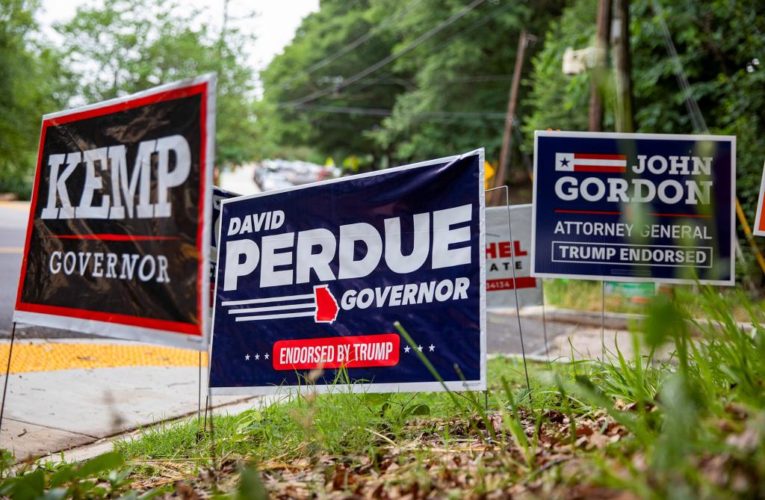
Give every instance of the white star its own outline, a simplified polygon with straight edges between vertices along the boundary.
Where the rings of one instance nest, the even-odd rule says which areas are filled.
[[[432,352],[435,350],[435,347],[432,343],[429,347],[429,351]]]
[[[248,361],[250,360],[250,355],[248,354],[245,355],[245,360]]]
[[[421,352],[422,352],[423,348],[421,345],[418,345],[417,349]]]
[[[264,353],[264,359],[267,360],[268,360],[270,356],[269,355],[267,352],[265,355]]]
[[[260,359],[260,355],[258,354],[255,355],[255,360],[259,360]]]
[[[404,351],[405,353],[409,353],[411,349],[408,345],[404,347]]]

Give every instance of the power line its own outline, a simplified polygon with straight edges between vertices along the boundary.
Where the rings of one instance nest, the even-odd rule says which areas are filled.
[[[675,75],[683,94],[685,104],[691,119],[694,129],[704,133],[708,133],[708,129],[705,121],[697,102],[692,93],[689,82],[678,54],[665,19],[664,11],[660,3],[655,0],[653,0],[653,7],[658,19],[666,47],[675,68]]]
[[[423,0],[413,0],[410,4],[408,8],[397,15],[391,16],[360,37],[354,40],[334,53],[323,59],[313,64],[303,71],[300,77],[296,76],[280,84],[278,88],[286,88],[299,78],[305,75],[308,75],[321,68],[327,65],[350,52],[359,46],[365,43],[389,25],[402,19],[413,10]]]
[[[328,113],[349,114],[387,117],[393,114],[391,110],[383,108],[371,108],[361,107],[339,106],[307,105],[303,104],[282,103],[276,106],[280,108],[292,108],[298,110],[312,111]],[[506,115],[502,112],[478,111],[427,111],[414,114],[415,118],[419,117],[432,118],[479,118],[495,120],[504,120]]]
[[[448,80],[438,80],[441,85],[445,84],[478,83],[505,82],[512,79],[512,75],[500,74],[498,75],[475,75],[455,76]],[[444,39],[441,43],[442,48],[454,41],[453,39],[458,35],[465,35],[484,25],[491,20],[495,18],[500,13],[512,7],[512,4],[506,4],[500,9],[486,14],[471,25],[456,31]],[[371,87],[377,84],[384,84],[385,82],[396,83],[406,87],[412,85],[416,86],[416,81],[381,76],[376,78],[362,78],[355,82],[363,87]],[[334,80],[342,81],[342,77],[335,77]],[[324,78],[330,80],[329,76]],[[365,81],[370,81],[364,85]]]
[[[464,35],[484,25],[503,11],[510,8],[513,4],[506,4],[504,7],[494,12],[488,13],[469,26],[459,30],[446,37],[442,42],[441,48],[453,42],[456,35]],[[479,83],[494,82],[492,81],[501,82],[512,80],[512,75],[479,75],[471,76],[470,75],[463,77],[456,76],[449,80],[438,80],[441,85],[467,82]],[[385,77],[377,77],[363,87],[370,87],[385,80]],[[358,81],[363,82],[367,78],[363,78]],[[413,80],[410,84],[417,84]]]
[[[411,51],[466,15],[486,0],[474,0],[470,4],[460,11],[441,23],[420,36],[398,52],[389,55],[377,62],[339,83],[334,87],[316,91],[302,98],[294,100],[289,103],[295,105],[305,104],[327,95],[333,92],[336,92],[353,84]]]
[[[504,83],[512,80],[512,74],[498,74],[494,75],[490,74],[488,75],[473,75],[457,76],[446,79],[440,79],[439,82],[443,84],[476,83]],[[397,85],[406,86],[416,84],[415,80],[403,78],[389,77],[380,77],[378,78],[364,78],[359,80],[359,83],[370,81],[366,86],[381,85]],[[325,84],[331,81],[333,78],[324,76],[313,81],[314,84]]]

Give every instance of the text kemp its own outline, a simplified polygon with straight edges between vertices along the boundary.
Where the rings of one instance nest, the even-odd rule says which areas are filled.
[[[50,173],[49,177],[47,203],[41,214],[41,219],[111,219],[171,217],[171,204],[168,200],[168,190],[184,183],[189,175],[191,163],[191,155],[189,145],[185,138],[179,135],[173,135],[157,139],[139,142],[133,171],[128,175],[127,160],[127,149],[125,145],[119,145],[69,153],[49,155],[47,163]],[[72,206],[67,182],[77,169],[84,169],[84,182],[78,206]],[[111,181],[107,186],[99,172],[108,172]],[[100,205],[93,205],[95,192],[102,193]],[[156,182],[152,182],[151,166],[156,164]],[[156,195],[152,196],[151,189],[156,188]]]

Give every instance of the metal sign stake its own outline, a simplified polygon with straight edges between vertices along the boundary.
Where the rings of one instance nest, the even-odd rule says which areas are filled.
[[[10,376],[11,359],[12,359],[13,350],[15,339],[16,322],[14,321],[12,324],[11,337],[8,357],[5,374],[5,378],[2,398],[2,402],[0,404],[0,430],[2,429],[2,425],[4,413],[8,383]]]
[[[198,401],[197,422],[201,421],[202,395],[202,353],[200,350],[198,353]]]
[[[530,398],[531,396],[531,390],[527,364],[524,339],[520,314],[519,300],[518,295],[515,263],[515,250],[510,254],[513,279],[513,287],[515,299],[516,313],[521,344],[523,362],[526,382]],[[511,224],[511,213],[509,192],[509,188],[505,185],[486,190],[487,193],[496,190],[503,190],[505,195],[505,206],[507,207],[508,219],[508,238],[513,242]]]
[[[601,353],[602,361],[605,361],[606,357],[605,334],[605,281],[601,281],[601,348],[602,352]]]

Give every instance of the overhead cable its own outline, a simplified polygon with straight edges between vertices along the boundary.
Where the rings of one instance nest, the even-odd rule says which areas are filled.
[[[332,87],[316,91],[308,95],[290,102],[288,104],[296,105],[305,104],[337,91],[341,90],[357,82],[370,74],[387,65],[411,51],[463,17],[480,5],[486,0],[473,0],[470,4],[441,23],[421,35],[402,49],[394,53],[389,55],[377,62],[355,74],[349,77],[344,79],[336,85]]]

